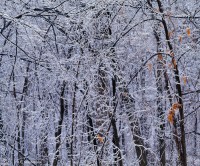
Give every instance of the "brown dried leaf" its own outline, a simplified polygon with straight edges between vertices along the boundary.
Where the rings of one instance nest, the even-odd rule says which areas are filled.
[[[170,109],[168,116],[168,120],[172,125],[173,123],[175,113],[175,111]]]
[[[188,84],[187,83],[187,78],[188,77],[184,76],[182,78],[184,85]]]
[[[189,27],[187,29],[186,27],[186,32],[189,38],[191,35],[191,31]]]
[[[97,138],[99,141],[99,142],[103,143],[104,142],[104,138],[99,134],[97,134]]]
[[[169,112],[168,116],[168,120],[172,125],[173,123],[174,118],[175,114],[175,110],[176,112],[180,107],[181,109],[182,105],[178,103],[174,103],[170,109]]]
[[[182,105],[178,103],[174,103],[172,106],[172,110],[174,111],[182,107]]]

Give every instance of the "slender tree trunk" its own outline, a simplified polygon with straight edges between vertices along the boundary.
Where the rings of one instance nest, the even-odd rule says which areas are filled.
[[[194,138],[194,155],[196,156],[198,152],[197,148],[198,146],[198,142],[197,137],[198,137],[195,133]],[[194,130],[196,134],[198,131],[198,114],[196,111],[195,123]]]
[[[116,145],[113,147],[113,151],[115,158],[114,156],[115,160],[115,163],[118,163],[119,166],[123,166],[122,158],[120,148],[119,139],[117,129],[116,122],[115,118],[112,118],[111,123],[112,123],[113,131],[113,140],[112,140],[114,145]]]
[[[165,118],[164,120],[165,114],[163,110],[162,101],[162,70],[163,70],[161,66],[162,66],[161,62],[158,62],[157,65],[157,91],[158,95],[157,102],[157,107],[158,117],[160,120],[160,130],[158,134],[159,140],[159,146],[160,150],[159,148],[160,154],[160,162],[162,166],[165,166],[166,165],[165,150]]]
[[[76,105],[76,82],[74,85],[75,90],[74,88],[74,91],[72,105],[72,124],[71,133],[71,137],[70,152],[71,157],[70,162],[70,166],[73,166],[74,165],[73,162],[74,164],[73,160],[74,150],[73,146],[74,142],[74,135],[75,123],[75,119]]]
[[[58,162],[60,159],[60,150],[61,142],[62,126],[64,117],[65,107],[64,95],[65,93],[65,88],[66,82],[65,84],[64,80],[61,88],[60,101],[60,116],[59,118],[57,131],[55,132],[56,144],[56,149],[55,156],[53,162],[53,166],[57,166]]]
[[[21,151],[21,138],[20,123],[21,119],[20,121],[20,107],[22,106],[18,105],[17,108],[17,118],[18,122],[16,130],[17,130],[17,137],[16,141],[17,140],[18,156],[18,164],[19,166],[23,166],[23,162],[22,164],[23,159]],[[17,100],[17,96],[15,84],[15,66],[17,59],[18,52],[18,48],[16,46],[15,52],[16,50],[16,53],[13,66],[11,75],[13,83],[13,95],[15,99],[16,102]],[[18,45],[18,32],[16,28],[16,45]]]
[[[90,134],[89,134],[88,139],[89,143],[92,139],[93,140],[94,150],[97,155],[97,138],[96,140],[94,130],[92,118],[88,115],[87,116],[88,122],[89,124],[88,129],[88,133],[92,133]],[[97,166],[101,166],[101,163],[100,163],[98,155],[97,156]]]
[[[40,160],[37,161],[43,165],[46,165],[44,164],[48,163],[49,159],[48,161],[48,153],[49,155],[48,148],[48,135],[47,128],[46,126],[44,130],[43,130],[41,134],[42,134],[41,140],[40,151]]]
[[[25,156],[24,158],[25,150],[24,144],[25,134],[25,125],[26,117],[25,112],[22,112],[22,114],[20,114],[21,109],[25,106],[21,104],[24,101],[25,97],[27,94],[28,89],[28,85],[29,81],[28,80],[28,76],[26,76],[24,82],[22,93],[22,95],[20,100],[20,104],[18,104],[16,108],[17,108],[17,117],[18,121],[17,130],[17,138],[18,156],[18,160],[19,166],[24,166]],[[16,53],[15,60],[12,71],[11,75],[13,83],[13,95],[16,101],[17,101],[17,96],[15,84],[15,74],[14,69],[15,71],[15,66],[17,54],[17,47],[16,49]],[[28,73],[29,69],[29,63],[26,70],[26,73]],[[20,120],[20,115],[23,118],[21,119]],[[22,120],[22,125],[20,125],[20,123]],[[17,29],[16,31],[16,37],[17,35]],[[17,42],[17,36],[16,38],[16,44]]]
[[[142,166],[147,166],[147,156],[146,151],[144,147],[144,142],[142,138],[141,139],[141,135],[138,119],[133,118],[130,114],[129,118],[130,124],[132,128],[131,127],[132,131],[133,139],[135,144],[135,148],[137,156],[137,157],[139,160],[139,165]]]
[[[22,120],[21,133],[22,137],[21,135],[21,147],[22,145],[21,149],[22,148],[21,152],[24,156],[25,154],[25,141],[24,143],[25,139],[25,132],[26,118],[26,114],[23,110],[22,115]],[[25,100],[25,95],[27,95],[28,87],[28,82],[29,84],[28,77],[29,76],[26,76],[24,82],[23,90],[23,94],[22,94],[23,96],[21,97],[21,101]],[[24,165],[25,158],[23,156],[22,161],[22,165]],[[29,69],[29,64],[27,67],[26,73],[28,73]],[[25,107],[24,105],[23,107]]]
[[[165,33],[166,41],[170,50],[171,58],[172,58],[172,62],[174,66],[174,72],[175,76],[176,88],[178,99],[178,103],[182,106],[179,109],[180,119],[179,124],[180,122],[181,144],[181,148],[180,161],[183,166],[187,166],[187,156],[186,149],[185,134],[184,119],[184,115],[182,93],[180,79],[179,73],[178,66],[175,59],[174,51],[172,45],[170,41],[169,33],[166,21],[165,22],[165,17],[166,16],[162,15],[162,25],[163,23]],[[159,0],[157,0],[157,2],[159,9],[160,13],[164,13],[163,7],[161,1]]]
[[[75,114],[77,113],[76,103],[77,101],[76,97],[78,87],[77,89],[77,84],[75,81],[74,85],[74,89],[72,103],[72,120],[71,135],[70,151],[71,154],[70,165],[71,166],[75,165],[74,164],[74,149],[75,141],[74,141],[76,138],[75,134],[76,122],[76,118]],[[79,69],[81,61],[79,59],[76,73],[76,79],[78,79],[79,71]]]
[[[122,101],[124,106],[125,104],[126,109],[126,113],[128,117],[131,129],[133,140],[133,141],[135,145],[136,154],[139,161],[139,165],[142,166],[146,166],[147,164],[147,151],[146,153],[143,137],[142,139],[139,123],[139,119],[138,119],[134,116],[134,112],[135,106],[134,100],[130,95],[128,90],[126,89],[125,89],[122,94]]]
[[[141,136],[141,132],[139,126],[138,119],[135,119],[132,114],[133,112],[134,114],[135,105],[134,100],[129,93],[129,91],[127,87],[123,87],[122,90],[122,102],[125,106],[127,110],[126,109],[126,113],[129,119],[129,122],[131,127],[133,138],[134,143],[135,141],[136,146],[135,146],[137,157],[138,157],[140,166],[146,166],[147,164],[147,153],[144,147],[144,142]],[[113,130],[115,131],[114,136],[117,139],[112,139],[116,142],[112,142],[118,147],[120,147],[119,142],[119,137],[118,139],[117,134],[118,136],[116,126],[114,123],[116,123],[114,117],[113,118],[113,123],[112,121]],[[113,97],[115,100],[116,94],[116,85],[117,75],[114,75],[116,76],[112,79],[113,93]],[[122,158],[121,152],[119,150],[118,157],[118,158]],[[120,166],[123,165],[122,159],[121,161],[120,159],[119,164]],[[112,54],[115,55],[115,51],[113,47],[112,52]],[[117,66],[118,66],[113,58],[113,63]],[[114,105],[116,101],[113,101]],[[143,80],[143,84],[144,82],[146,80]],[[110,31],[111,33],[111,30]],[[115,72],[115,69],[114,70]]]
[[[115,160],[115,163],[118,163],[119,166],[123,166],[122,155],[121,156],[120,146],[118,132],[116,124],[115,115],[113,118],[112,116],[111,122],[113,130],[113,143],[115,146],[113,147],[113,151],[115,158],[114,156]],[[113,95],[113,108],[117,107],[116,106],[115,95],[116,97],[116,78],[112,78]]]
[[[165,144],[165,113],[163,109],[162,99],[163,95],[163,84],[162,79],[164,75],[163,73],[164,69],[163,67],[164,63],[162,54],[159,52],[162,52],[160,37],[160,33],[158,29],[156,28],[155,27],[154,33],[157,43],[157,50],[158,54],[157,63],[157,73],[156,77],[157,83],[156,81],[157,89],[157,111],[158,117],[160,120],[160,130],[158,133],[159,146],[160,156],[160,162],[161,166],[165,166],[166,165]],[[158,26],[157,24],[156,26]]]
[[[0,108],[0,141],[3,137],[3,123],[2,114],[2,110]]]

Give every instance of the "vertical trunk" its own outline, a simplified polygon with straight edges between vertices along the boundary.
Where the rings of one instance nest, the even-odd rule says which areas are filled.
[[[22,148],[22,154],[26,155],[25,154],[25,141],[24,143],[25,139],[25,124],[26,116],[24,111],[22,114],[22,125],[21,129],[22,135],[22,142],[21,140]],[[23,156],[22,164],[23,162],[23,166],[24,164],[25,159]]]
[[[70,166],[71,166],[75,165],[73,163],[73,158],[74,150],[73,146],[74,142],[73,144],[74,140],[74,133],[75,123],[75,119],[76,105],[76,82],[74,85],[74,91],[72,105],[72,123],[71,134],[71,138],[70,151],[70,155],[71,157],[70,162]]]
[[[186,149],[185,134],[184,119],[184,114],[183,105],[182,94],[180,80],[179,73],[177,65],[175,67],[175,75],[176,87],[178,94],[178,103],[182,106],[179,109],[180,119],[179,123],[180,121],[181,137],[181,157],[180,155],[181,162],[183,166],[187,166],[187,156]]]
[[[21,164],[21,157],[22,159],[21,152],[21,145],[20,130],[20,111],[18,107],[17,108],[17,118],[18,122],[17,127],[17,140],[18,156],[18,162],[19,166],[23,166]],[[18,49],[16,46],[16,53],[14,62],[11,75],[12,76],[13,86],[13,95],[16,101],[17,101],[17,97],[15,83],[15,70],[14,72],[15,68],[16,61],[17,59]],[[17,39],[18,33],[17,28],[16,31],[16,45],[18,45],[18,41]]]
[[[38,147],[38,143],[37,138],[36,136],[35,143],[35,150],[36,158],[37,166],[40,162],[39,154]]]
[[[93,140],[94,150],[96,153],[97,155],[97,140],[96,140],[94,131],[92,118],[88,115],[87,116],[88,122],[89,124],[88,129],[88,133],[90,133],[92,134],[88,136],[88,141],[91,142],[89,141]],[[98,155],[97,156],[97,166],[101,166],[101,163],[100,163]]]
[[[144,142],[141,136],[141,135],[138,119],[133,118],[132,115],[129,115],[129,118],[130,124],[132,128],[131,127],[134,142],[135,144],[135,148],[137,156],[137,157],[139,160],[139,165],[142,166],[146,166],[147,164],[147,156],[146,151],[144,147]]]
[[[159,120],[160,118],[160,123],[158,137],[159,142],[160,160],[161,166],[165,166],[166,165],[165,148],[165,118],[164,120],[165,114],[163,108],[162,102],[163,92],[162,80],[163,74],[163,69],[164,71],[163,64],[164,64],[162,54],[159,53],[162,52],[160,37],[160,33],[158,29],[155,28],[154,33],[156,39],[157,45],[158,58],[157,59],[157,73],[156,77],[157,83],[156,81],[157,89],[157,113]]]
[[[113,147],[113,151],[115,158],[114,156],[115,160],[115,163],[118,163],[119,166],[123,166],[122,158],[120,149],[119,140],[117,129],[116,122],[115,118],[113,117],[111,121],[113,129],[113,140],[112,140],[114,145],[116,145]]]
[[[15,147],[15,139],[14,142],[12,152],[12,164],[15,165],[15,149],[14,151]]]
[[[22,94],[19,103],[17,103],[18,105],[16,106],[17,112],[17,118],[18,122],[17,129],[17,138],[18,156],[18,165],[20,166],[24,166],[25,156],[24,158],[25,154],[24,140],[25,138],[25,126],[26,116],[24,110],[21,114],[21,109],[25,107],[23,103],[24,99],[25,101],[25,96],[27,95],[28,87],[28,83],[29,83],[28,79],[28,75],[26,77],[25,75],[24,86],[23,84]],[[18,50],[17,45],[18,47],[18,32],[16,28],[16,46],[15,53],[16,53],[12,70],[11,77],[11,78],[13,82],[13,95],[15,99],[16,103],[17,101],[17,96],[15,84],[15,65],[17,60]],[[29,65],[28,63],[26,70],[26,74],[28,74],[29,71]],[[20,115],[23,118],[21,119],[20,120]],[[20,122],[22,122],[22,125],[20,125]]]
[[[3,121],[2,114],[2,110],[0,108],[0,141],[3,137]]]
[[[64,116],[65,108],[64,95],[65,91],[65,87],[66,83],[64,81],[61,88],[60,101],[60,116],[59,118],[57,131],[55,132],[56,144],[56,150],[53,162],[53,166],[57,166],[58,162],[60,158],[60,153],[61,139],[62,127]]]
[[[115,158],[114,156],[115,160],[115,163],[118,163],[119,166],[123,166],[122,158],[120,148],[118,133],[116,123],[115,117],[116,116],[112,117],[111,122],[113,129],[113,144],[117,147],[113,147],[113,151]],[[112,78],[113,95],[113,106],[115,109],[116,105],[115,97],[116,93],[116,78]]]
[[[42,120],[41,124],[43,124],[42,127],[41,133],[38,140],[36,136],[36,144],[35,148],[37,159],[37,165],[44,165],[48,163],[49,165],[49,157],[48,140],[48,126],[47,128],[48,122],[47,124],[46,119],[48,119],[48,112],[44,110],[42,110],[41,113]],[[39,84],[40,86],[40,81],[37,73],[38,71],[38,66],[35,62],[34,70],[36,71],[35,73],[37,84],[37,95],[39,102],[42,102],[41,98],[42,98],[40,94],[40,89]],[[34,98],[33,103],[33,112],[35,112],[37,108],[36,107],[36,102]]]
[[[21,161],[22,160],[21,157],[22,159],[21,152],[21,144],[20,131],[20,126],[19,122],[20,122],[19,116],[19,112],[16,114],[18,114],[17,117],[18,121],[17,132],[17,141],[18,155],[18,162],[19,166],[22,166]]]
[[[68,100],[66,100],[65,103],[65,111],[64,115],[66,119],[65,124],[66,136],[67,134],[68,140],[67,138],[66,142],[65,146],[66,144],[67,154],[67,158],[70,159],[71,158],[70,153],[71,153],[70,150],[70,145],[69,134],[70,130],[69,132],[69,125],[68,127],[69,122],[68,124],[69,120],[68,105]],[[65,90],[67,94],[68,92],[68,84],[66,84],[66,90]]]
[[[72,102],[72,123],[71,132],[71,136],[70,151],[71,155],[70,153],[71,158],[70,161],[70,166],[73,166],[74,164],[74,147],[75,133],[74,135],[76,124],[76,118],[75,114],[77,113],[76,102],[77,98],[76,100],[77,95],[76,97],[77,89],[77,84],[75,81],[74,86],[74,90]],[[80,63],[81,63],[79,59],[76,73],[76,78],[78,78],[79,72]]]
[[[26,117],[25,112],[22,112],[22,114],[20,114],[20,110],[25,106],[22,106],[22,104],[18,105],[17,108],[17,117],[18,121],[17,132],[17,136],[18,152],[18,158],[19,166],[23,166],[24,165],[25,157],[24,159],[25,149],[24,145],[25,133],[25,125]],[[26,76],[25,79],[23,87],[22,95],[20,101],[20,103],[23,103],[22,102],[27,94],[28,86],[28,76]],[[17,97],[16,92],[15,85],[13,85],[13,91],[15,99],[16,101],[17,99]],[[29,68],[29,64],[26,72],[28,73]],[[14,70],[13,72],[13,83],[14,81]],[[22,126],[20,126],[20,121],[22,121]],[[20,115],[22,115],[22,120],[20,119]]]
[[[140,166],[146,166],[147,164],[147,156],[146,151],[144,147],[144,142],[141,136],[141,134],[140,129],[138,125],[139,125],[137,120],[131,116],[129,119],[133,136],[133,141],[134,141],[136,145],[135,147],[138,159],[141,161],[139,162]],[[108,87],[106,77],[107,75],[105,71],[100,70],[99,72],[99,76],[100,80],[98,84],[98,93],[103,96],[107,95],[108,89]],[[122,102],[125,102],[128,108],[126,112],[129,117],[129,114],[132,114],[134,107],[131,108],[127,105],[133,105],[132,97],[129,94],[128,88],[127,87],[123,87],[122,90],[124,95],[122,98]],[[113,129],[113,144],[116,145],[114,146],[119,148],[119,141],[116,124],[116,120],[114,119],[115,115],[114,114],[111,120],[111,124]],[[105,24],[104,31],[104,40],[109,39],[112,34],[112,31],[110,26],[108,26],[109,24],[109,20],[107,24],[106,26]],[[115,161],[117,161],[118,159],[118,164],[120,165],[124,165],[123,164],[122,160],[119,160],[122,156],[121,157],[121,153],[119,150],[120,154],[119,152],[115,157]],[[115,92],[116,94],[116,80],[112,80],[113,88],[112,90],[114,94],[115,95],[112,95],[116,97]],[[111,18],[111,13],[108,11],[107,10],[104,14],[106,19],[108,20]],[[113,57],[112,61],[114,68],[115,74],[114,72],[114,77],[117,77],[116,72],[119,71],[119,69],[116,71],[115,67],[116,63]],[[110,56],[116,57],[115,56],[115,51],[113,47],[112,50],[110,52]],[[113,148],[113,152],[116,153],[116,148]],[[113,100],[114,105],[116,101]],[[135,124],[135,121],[137,121],[137,124]],[[104,66],[104,64],[100,64],[103,66]],[[128,97],[126,96],[128,93]],[[119,68],[119,66],[116,67]],[[127,102],[128,100],[128,104]]]
[[[194,154],[195,156],[198,155],[198,149],[197,151],[198,143],[197,137],[199,137],[195,134],[194,137]],[[194,129],[195,133],[197,133],[198,133],[198,113],[196,112],[195,124],[194,128],[196,129]]]
[[[40,160],[39,158],[38,163],[41,163],[43,165],[47,164],[49,160],[48,159],[48,152],[49,154],[48,149],[48,145],[47,143],[48,139],[47,141],[48,137],[47,129],[46,127],[44,131],[42,131],[42,135],[41,139],[42,141],[40,147]]]
[[[21,144],[23,144],[21,136],[21,132],[22,132],[21,130],[25,128],[22,128],[23,125],[25,125],[24,122],[25,121],[22,121],[22,126],[20,124],[21,121],[20,116],[20,111],[22,107],[22,104],[21,104],[24,98],[24,93],[27,87],[26,88],[26,84],[28,80],[26,82],[27,77],[25,77],[24,86],[23,85],[23,90],[20,102],[21,103],[16,106],[17,110],[17,118],[18,122],[17,127],[17,140],[18,156],[18,164],[19,166],[23,166],[24,164],[24,158],[22,149],[23,145]],[[15,65],[17,60],[18,50],[17,45],[18,47],[18,32],[16,28],[16,42],[15,57],[13,66],[11,75],[13,83],[13,95],[15,99],[16,103],[17,101],[17,96],[15,84]],[[22,116],[22,120],[25,120],[24,119]],[[27,70],[28,72],[28,68],[27,66]]]
[[[130,96],[129,91],[127,87],[123,87],[122,90],[122,103],[126,105],[125,106],[127,110],[126,112],[129,119],[130,124],[133,136],[133,141],[134,141],[136,145],[135,148],[137,156],[137,157],[139,160],[139,162],[140,166],[146,166],[147,164],[147,153],[144,147],[144,142],[141,136],[141,132],[139,126],[138,126],[139,124],[137,119],[133,118],[132,113],[134,109],[135,105],[134,104],[134,99]],[[114,132],[113,138],[114,136],[113,142],[115,146],[120,147],[119,144],[119,140],[117,132],[116,123],[116,122],[113,116],[111,123],[112,123],[113,128]],[[115,100],[116,94],[116,83],[117,77],[116,74],[112,80],[113,92],[113,97]],[[124,165],[123,164],[122,160],[118,160],[121,158],[122,159],[121,153],[119,150],[118,157],[119,158],[115,158],[120,162],[118,163],[120,166]],[[142,82],[144,88],[145,85],[145,78],[144,80],[145,73],[142,73],[142,78],[143,78]],[[115,55],[115,51],[113,47],[112,52],[112,54]],[[120,67],[114,63],[116,63],[114,59],[112,59],[113,63],[118,67]],[[113,101],[115,107],[116,102],[117,101]],[[142,95],[144,96],[144,90]],[[133,122],[136,121],[136,124]],[[116,72],[115,68],[114,71]],[[111,30],[108,31],[111,32]]]
[[[26,114],[23,110],[22,115],[22,119],[21,134],[21,147],[22,145],[21,149],[22,148],[21,152],[24,156],[25,154],[25,141],[24,143],[25,139],[25,132],[26,118]],[[25,95],[27,95],[28,87],[28,76],[26,76],[25,79],[23,89],[23,95],[21,99],[21,101],[25,100]],[[25,159],[23,155],[21,162],[23,166],[24,164]],[[28,65],[26,73],[28,73],[29,67],[29,65]],[[25,107],[24,105],[23,107]]]
[[[65,127],[66,135],[68,138],[67,140],[66,138],[66,143],[65,144],[67,151],[67,159],[70,159],[71,157],[70,152],[71,154],[70,149],[70,143],[69,134],[70,130],[69,132],[69,125],[68,127],[69,123],[68,124],[69,120],[68,106],[69,102],[68,104],[68,100],[66,100],[65,103],[65,110],[64,114],[65,118],[65,125],[64,123]],[[68,94],[68,84],[66,83],[65,89],[65,93]],[[67,94],[66,97],[67,98]]]
[[[165,124],[164,115],[165,115],[163,110],[162,99],[162,69],[163,71],[162,65],[163,65],[158,59],[157,66],[157,109],[158,117],[160,120],[159,133],[158,137],[159,141],[160,160],[161,165],[164,166],[166,165],[165,150]]]
[[[2,113],[2,109],[0,109],[0,143],[3,142],[3,135],[4,137],[3,130],[3,122]],[[2,155],[2,152],[0,152],[0,155]],[[1,160],[1,156],[0,158]],[[1,146],[1,145],[0,144],[0,146]],[[3,149],[3,148],[2,147],[2,149]]]
[[[114,78],[111,79],[112,86],[109,85],[109,81],[110,81],[106,72],[105,71],[100,69],[99,72],[98,92],[98,94],[106,98],[109,94],[109,92],[112,92],[112,96],[111,96],[113,99],[112,104],[113,102],[113,108],[117,107],[116,106],[116,97],[115,99],[116,93],[116,79]],[[110,116],[111,120],[112,129],[113,133],[112,144],[113,142],[113,149],[114,161],[115,165],[123,166],[122,158],[120,148],[118,133],[116,122],[115,118],[114,120],[115,115],[112,116],[114,117]],[[103,16],[107,22],[103,24],[102,29],[104,29],[105,30],[100,33],[103,33],[104,37],[103,35],[102,40],[106,40],[109,39],[112,34],[112,32],[109,22],[111,18],[111,13],[107,10],[108,11],[104,11]],[[115,54],[115,50],[112,48],[110,55],[111,56],[113,56]],[[105,111],[107,112],[102,115],[100,115],[106,117],[108,113],[108,111]],[[107,106],[109,106],[109,101],[104,101]],[[101,107],[101,106],[99,103],[96,108]],[[101,64],[101,66],[105,67],[106,66],[105,64]],[[101,121],[98,125],[100,126],[102,122]],[[112,62],[115,63],[113,59]],[[113,77],[115,77],[115,72],[114,75]],[[113,65],[114,67],[115,65],[113,64]],[[114,111],[113,114],[115,114]]]
[[[181,152],[179,158],[180,156],[180,161],[183,166],[187,166],[187,157],[186,150],[185,135],[184,118],[183,102],[182,97],[182,92],[181,88],[180,79],[179,73],[178,66],[176,63],[174,52],[172,45],[170,41],[169,33],[166,21],[165,22],[165,17],[166,16],[162,15],[162,23],[164,27],[165,35],[168,47],[169,47],[172,60],[174,67],[175,80],[176,84],[176,88],[178,99],[178,103],[182,106],[179,108],[180,122],[179,120],[180,125],[181,141],[180,139],[181,145]],[[157,0],[158,8],[159,6],[159,10],[162,14],[164,12],[162,4],[160,0]]]
[[[146,166],[147,164],[147,152],[146,152],[143,138],[142,138],[139,124],[139,120],[135,117],[134,116],[135,103],[134,99],[130,96],[128,89],[125,89],[123,93],[125,94],[123,95],[122,96],[122,101],[124,106],[125,104],[126,109],[126,113],[128,117],[131,129],[133,140],[133,141],[135,145],[136,154],[139,161],[139,165],[142,166]]]

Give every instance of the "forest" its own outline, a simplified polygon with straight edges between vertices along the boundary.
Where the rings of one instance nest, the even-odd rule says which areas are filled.
[[[200,166],[200,0],[194,0],[1,0],[0,11],[0,166]]]

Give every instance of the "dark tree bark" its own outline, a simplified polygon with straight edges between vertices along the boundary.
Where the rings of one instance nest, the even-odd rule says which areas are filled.
[[[186,149],[185,134],[184,119],[184,115],[182,93],[180,79],[178,67],[178,64],[176,62],[173,47],[170,41],[169,32],[166,21],[165,22],[165,17],[166,16],[162,15],[162,23],[164,27],[165,35],[167,44],[170,50],[170,54],[172,59],[172,61],[174,68],[175,80],[176,84],[176,88],[178,99],[178,103],[182,106],[179,108],[180,122],[179,120],[180,126],[181,138],[180,143],[181,141],[181,152],[179,158],[180,156],[180,161],[183,166],[187,166],[187,156]],[[162,4],[160,0],[157,0],[157,2],[159,9],[160,13],[164,13],[164,10]]]
[[[115,163],[118,163],[119,166],[123,166],[122,156],[121,155],[120,146],[118,132],[116,124],[115,116],[113,116],[111,120],[111,122],[113,130],[113,144],[117,147],[113,147],[113,151],[115,158],[114,156],[115,160]],[[115,102],[116,96],[116,78],[112,78],[113,95],[113,108],[117,107],[116,106],[116,100]]]
[[[165,118],[165,113],[163,109],[162,99],[163,93],[163,84],[162,79],[164,75],[163,70],[164,72],[164,63],[162,54],[159,52],[162,52],[160,37],[160,32],[157,31],[160,31],[156,28],[155,27],[154,34],[156,39],[157,45],[158,58],[157,59],[157,73],[156,77],[157,83],[156,81],[157,89],[157,113],[158,117],[160,120],[160,130],[158,133],[159,146],[160,156],[160,162],[161,166],[165,166],[166,164],[165,146],[165,121],[164,116]]]
[[[88,140],[89,142],[92,141],[94,146],[94,150],[97,155],[97,138],[96,140],[94,131],[92,118],[88,115],[87,116],[89,126],[88,127],[88,131],[89,135],[88,136]],[[101,163],[100,163],[98,155],[97,156],[97,166],[101,166]]]
[[[57,128],[55,133],[56,143],[56,149],[55,156],[53,162],[53,166],[57,166],[58,162],[60,158],[60,150],[61,142],[62,126],[64,118],[65,108],[65,101],[64,97],[65,93],[65,86],[66,84],[64,80],[61,88],[60,101],[60,115],[58,123],[58,128]]]

